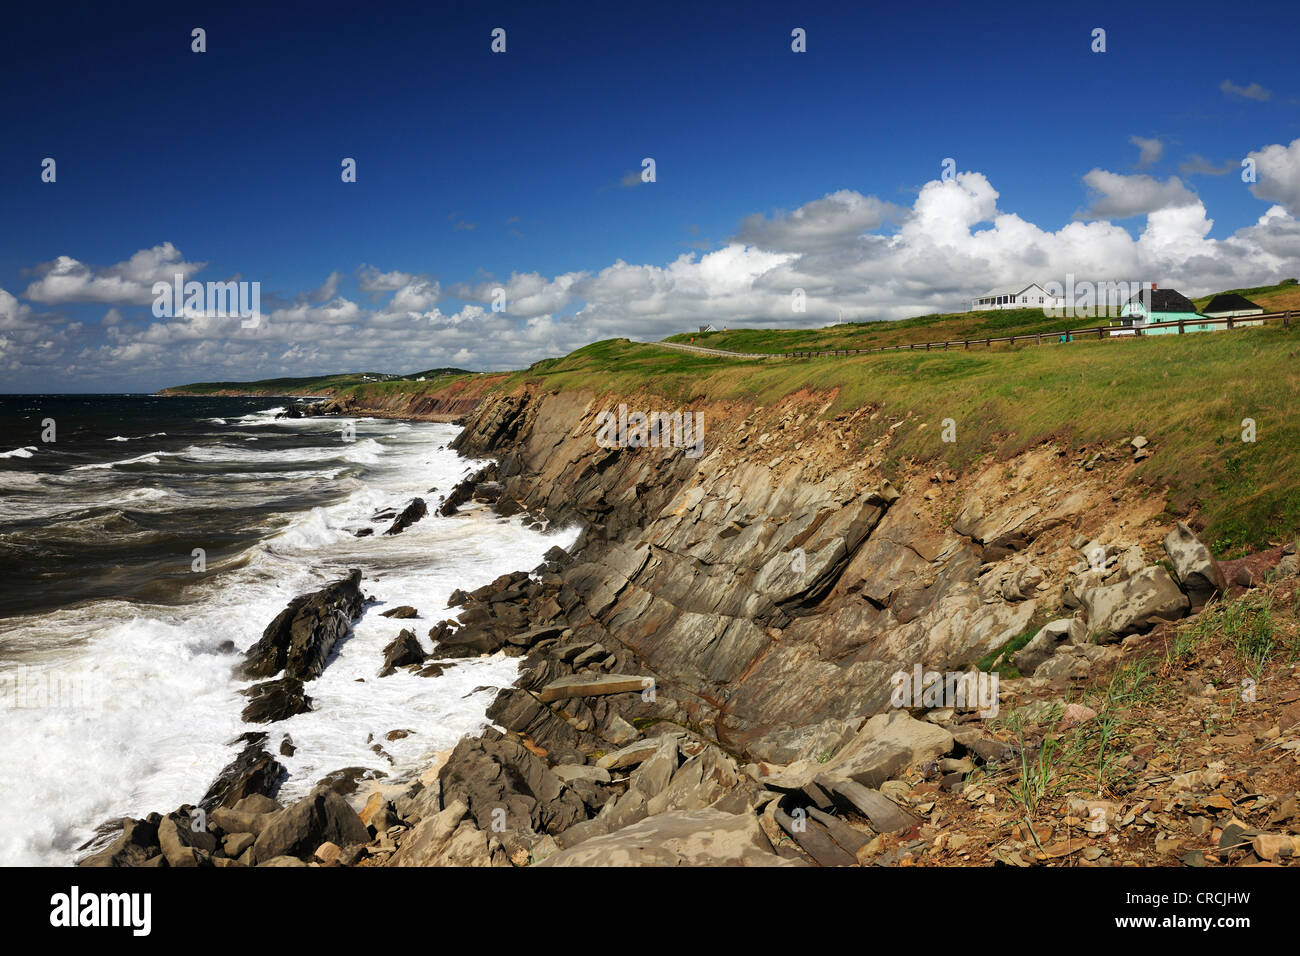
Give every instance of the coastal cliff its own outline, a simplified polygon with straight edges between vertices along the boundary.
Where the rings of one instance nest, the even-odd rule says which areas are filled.
[[[1140,861],[1150,838],[1132,830],[1118,846],[1091,841],[1069,823],[1055,835],[1067,849],[1051,854],[1039,832],[1015,832],[1053,799],[1063,818],[1088,823],[1087,793],[1032,791],[1024,768],[1069,739],[1086,760],[1094,748],[1120,748],[1102,727],[1116,701],[1105,689],[1149,675],[1151,655],[1182,644],[1224,601],[1248,602],[1292,592],[1295,548],[1279,547],[1237,562],[1216,562],[1189,524],[1170,518],[1166,494],[1136,474],[1140,462],[1171,453],[1138,435],[1101,445],[1033,444],[1010,455],[988,451],[963,470],[897,457],[890,447],[933,425],[871,404],[836,412],[834,392],[799,391],[765,406],[743,401],[690,401],[703,441],[692,447],[610,447],[597,436],[615,407],[673,411],[660,395],[542,387],[534,382],[478,397],[453,447],[492,462],[433,506],[442,514],[487,505],[504,516],[524,512],[553,529],[578,525],[582,529],[572,548],[554,549],[537,569],[522,569],[469,593],[456,592],[445,619],[430,631],[434,652],[396,641],[385,666],[454,667],[456,660],[482,654],[522,656],[520,677],[487,712],[494,726],[443,754],[414,782],[358,793],[351,808],[325,786],[305,802],[242,804],[270,800],[264,761],[253,786],[224,787],[226,804],[247,815],[226,823],[259,832],[276,827],[266,847],[230,861],[292,865],[887,864],[925,860],[1028,865],[1088,851],[1088,860]],[[1102,756],[1103,813],[1116,825],[1145,797],[1142,770],[1200,774],[1192,790],[1218,786],[1225,774],[1192,757],[1159,755],[1139,728],[1123,739],[1133,749]],[[1221,699],[1199,695],[1177,719],[1203,720],[1202,706],[1228,709],[1248,661],[1176,660],[1195,684],[1211,671]],[[1285,710],[1285,694],[1256,702],[1252,733],[1285,739],[1300,716]],[[1275,858],[1291,830],[1269,833],[1262,807],[1257,832],[1270,838],[1232,861]],[[351,402],[347,414],[398,413],[414,407]],[[1285,808],[1285,778],[1267,809]],[[108,847],[97,862],[122,859],[123,847]]]

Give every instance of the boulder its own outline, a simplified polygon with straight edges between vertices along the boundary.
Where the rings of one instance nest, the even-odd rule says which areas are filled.
[[[1045,573],[1035,565],[1030,564],[1001,579],[1000,591],[1003,599],[1009,601],[1022,601],[1034,596],[1040,584],[1045,580]]]
[[[551,867],[578,866],[774,866],[789,865],[773,851],[754,814],[734,814],[712,809],[669,812],[648,818],[612,833],[595,837],[553,854],[536,865]]]
[[[602,756],[597,760],[597,766],[607,770],[614,770],[636,765],[648,759],[658,751],[663,741],[659,736],[642,740]]]
[[[569,764],[556,766],[551,770],[567,785],[577,781],[587,781],[599,784],[609,784],[611,780],[609,772],[602,768],[592,765],[582,765]]]
[[[1173,565],[1182,589],[1188,596],[1191,613],[1198,613],[1212,597],[1225,591],[1227,586],[1222,571],[1207,548],[1186,523],[1180,521],[1164,539],[1163,546]]]
[[[209,819],[213,826],[227,833],[249,833],[256,837],[264,828],[267,822],[271,819],[272,813],[242,811],[231,808],[218,808],[209,815]]]
[[[283,807],[273,799],[261,794],[251,794],[235,803],[233,809],[242,813],[264,814],[278,812]]]
[[[308,857],[327,840],[340,846],[369,843],[371,837],[358,815],[341,796],[331,790],[318,788],[302,800],[272,815],[265,823],[252,848],[253,861],[260,865],[280,857]]]
[[[192,829],[192,821],[188,813],[178,811],[165,816],[158,825],[158,838],[162,853],[170,867],[193,867],[210,864],[210,857],[217,847],[216,836],[205,830]]]
[[[245,832],[229,833],[225,836],[223,843],[223,851],[228,858],[237,859],[250,847],[255,843],[256,834]]]
[[[917,720],[901,709],[871,717],[846,747],[824,764],[813,764],[820,774],[832,779],[852,780],[866,787],[877,787],[909,766],[949,753],[955,744],[952,734],[933,723]]]
[[[1093,644],[1064,644],[1058,648],[1057,652],[1038,666],[1033,673],[1033,681],[1050,681],[1061,678],[1069,680],[1085,678],[1094,667],[1119,656],[1121,652],[1118,646],[1113,645],[1105,646]]]
[[[408,619],[417,617],[418,613],[417,609],[409,605],[403,605],[381,612],[381,616],[398,619]]]
[[[476,501],[489,503],[496,502],[501,496],[503,492],[503,487],[501,483],[494,481],[483,481],[475,485],[472,498]]]
[[[1087,617],[1089,631],[1095,635],[1106,635],[1113,639],[1129,634],[1145,632],[1160,623],[1180,619],[1188,613],[1189,601],[1166,571],[1161,566],[1152,566],[1123,582],[1086,589],[1079,596]]]
[[[459,800],[464,802],[479,829],[491,832],[499,831],[502,821],[506,829],[558,833],[587,816],[583,802],[540,758],[523,745],[518,738],[489,729],[478,739],[462,738],[438,773],[443,805]]]
[[[835,840],[828,828],[810,815],[817,810],[809,811],[803,808],[799,808],[788,814],[778,808],[774,812],[774,819],[784,832],[821,867],[854,866],[858,863],[854,852],[847,849]]]
[[[1076,618],[1067,618],[1051,622],[1043,627],[1013,658],[1014,666],[1024,675],[1030,674],[1063,644],[1081,644],[1087,640],[1087,628],[1082,621]]]
[[[403,629],[398,636],[384,650],[384,662],[378,676],[383,677],[391,675],[399,667],[422,663],[426,656],[414,632],[408,629]]]
[[[446,808],[421,820],[403,839],[399,848],[388,863],[392,866],[491,866],[491,856],[488,846],[487,834],[474,826],[472,819],[467,819],[467,806],[463,800],[456,799],[449,802]]]

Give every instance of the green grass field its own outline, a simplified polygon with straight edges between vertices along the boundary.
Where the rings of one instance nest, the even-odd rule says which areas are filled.
[[[892,322],[886,321],[846,323],[819,329],[735,329],[724,331],[683,333],[667,337],[664,341],[688,344],[739,352],[765,353],[870,348],[928,342],[972,340],[1013,335],[1041,334],[1056,336],[1065,330],[1109,325],[1108,317],[1052,318],[1039,309],[1018,309],[936,314]],[[1289,281],[1277,285],[1234,291],[1246,296],[1269,311],[1300,309],[1300,287]],[[1205,305],[1213,296],[1193,300],[1198,307]]]
[[[1207,542],[1223,558],[1297,535],[1300,530],[1300,401],[1300,328],[1263,327],[1226,332],[946,352],[891,353],[798,360],[740,360],[689,353],[621,340],[602,341],[504,378],[495,388],[509,388],[527,380],[551,388],[661,396],[666,402],[686,407],[694,401],[740,399],[766,405],[801,389],[837,394],[830,413],[869,404],[885,413],[856,436],[859,449],[867,449],[895,420],[912,417],[894,433],[887,469],[907,459],[964,468],[989,453],[1006,457],[1053,437],[1071,446],[1124,442],[1140,433],[1152,441],[1155,454],[1137,467],[1136,479],[1171,490],[1171,508],[1180,515],[1197,508],[1208,523]],[[940,442],[940,423],[947,417],[956,422],[956,443]],[[1243,419],[1255,421],[1256,441],[1242,441]]]

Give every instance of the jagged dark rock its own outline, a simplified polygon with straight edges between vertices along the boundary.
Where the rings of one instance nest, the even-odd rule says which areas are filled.
[[[379,677],[389,676],[399,667],[421,664],[426,656],[414,632],[404,628],[398,636],[385,648],[383,665],[378,674]]]
[[[308,417],[316,417],[348,414],[351,407],[351,400],[324,399],[319,401],[300,403],[287,407],[284,411],[276,415],[277,419],[294,419]]]
[[[489,730],[479,739],[464,738],[456,747],[439,774],[444,806],[455,800],[463,801],[481,829],[491,831],[495,822],[503,816],[506,829],[526,828],[556,834],[587,816],[584,804],[578,795],[566,789],[562,781],[547,767],[546,763],[523,746],[517,739]]]
[[[120,823],[120,834],[109,846],[94,854],[79,860],[77,865],[87,867],[129,867],[146,865],[148,860],[160,854],[158,835],[158,821],[156,813],[153,819],[136,820],[124,818]]]
[[[247,678],[271,677],[283,670],[286,676],[308,681],[318,677],[332,648],[349,631],[351,624],[360,614],[364,601],[360,588],[361,572],[354,569],[347,577],[310,594],[297,597],[267,626],[261,639],[247,650],[240,674]]]
[[[411,525],[425,517],[428,509],[425,501],[421,498],[415,498],[405,506],[389,528],[382,533],[386,535],[393,535],[401,533]]]
[[[235,742],[242,742],[244,746],[239,755],[220,772],[198,804],[208,812],[220,807],[232,807],[241,800],[252,795],[259,795],[270,798],[275,796],[287,773],[284,767],[266,751],[267,733],[249,732],[240,736]],[[283,742],[280,753],[286,753]],[[288,753],[292,755],[292,744]]]
[[[312,699],[305,694],[303,681],[293,677],[286,677],[258,683],[240,692],[250,700],[241,713],[242,720],[251,723],[267,723],[279,721],[311,710]]]

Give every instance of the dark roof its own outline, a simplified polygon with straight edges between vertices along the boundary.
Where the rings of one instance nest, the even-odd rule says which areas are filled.
[[[1150,295],[1150,312],[1197,313],[1195,305],[1188,299],[1173,289],[1156,289],[1134,295],[1129,304],[1138,303],[1146,304],[1146,295]]]
[[[1217,294],[1203,309],[1203,313],[1230,312],[1247,310],[1262,309],[1262,307],[1240,295],[1235,293]]]

